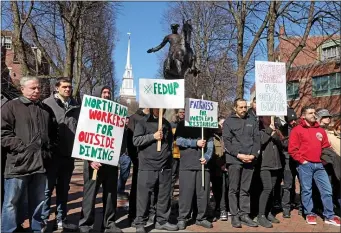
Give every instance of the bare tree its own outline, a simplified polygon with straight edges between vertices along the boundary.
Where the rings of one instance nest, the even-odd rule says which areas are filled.
[[[115,88],[114,71],[115,66],[112,56],[116,39],[116,20],[118,3],[88,1],[90,2],[72,1],[38,2],[30,2],[22,3],[25,7],[18,8],[19,2],[11,2],[11,9],[14,27],[15,41],[14,46],[20,57],[20,63],[24,64],[23,69],[27,70],[24,46],[24,42],[32,43],[41,51],[42,55],[47,61],[52,71],[51,76],[66,76],[71,78],[74,83],[74,95],[81,93],[91,93],[93,87],[97,84],[106,84]],[[25,30],[25,36],[21,33]]]
[[[235,48],[232,42],[234,34],[234,29],[231,17],[225,14],[223,10],[209,2],[178,2],[169,4],[169,8],[164,17],[164,24],[168,25],[174,22],[180,23],[185,19],[191,19],[193,28],[192,45],[197,61],[201,73],[196,77],[190,75],[186,77],[185,87],[186,97],[200,98],[203,94],[205,99],[211,100],[219,102],[220,111],[226,113],[228,104],[235,96],[236,77],[233,65],[233,59],[229,56]]]

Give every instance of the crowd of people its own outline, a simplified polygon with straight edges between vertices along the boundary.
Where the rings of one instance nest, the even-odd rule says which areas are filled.
[[[326,224],[340,226],[340,219],[333,210],[340,210],[340,120],[331,123],[332,116],[327,109],[317,109],[313,106],[305,106],[299,119],[293,109],[288,108],[288,114],[283,118],[279,117],[257,116],[256,99],[253,99],[251,108],[247,110],[247,102],[243,99],[239,98],[234,101],[233,110],[229,116],[218,118],[219,129],[204,129],[204,139],[200,128],[184,126],[185,109],[178,109],[170,122],[163,118],[161,130],[158,126],[159,109],[140,109],[134,114],[127,118],[118,167],[84,160],[83,173],[84,182],[81,215],[79,223],[70,223],[67,218],[70,183],[75,165],[75,160],[71,156],[81,105],[72,98],[72,81],[64,77],[58,79],[55,85],[55,92],[46,100],[40,101],[40,83],[36,77],[25,77],[20,80],[22,96],[2,105],[1,128],[2,160],[5,164],[3,175],[4,190],[2,203],[1,232],[20,232],[27,213],[32,232],[46,232],[51,210],[51,200],[52,192],[56,187],[56,211],[52,229],[74,229],[79,228],[80,232],[94,232],[96,195],[102,185],[103,215],[101,223],[101,232],[123,232],[115,225],[117,199],[129,199],[128,219],[132,227],[136,227],[136,232],[146,232],[145,227],[148,223],[155,224],[155,229],[171,231],[184,230],[192,220],[199,226],[212,229],[214,221],[226,221],[230,218],[232,227],[241,228],[242,226],[271,228],[275,224],[281,224],[275,216],[281,212],[284,218],[290,218],[292,209],[296,207],[308,224],[317,224],[316,219],[317,214],[322,215]],[[177,224],[170,223],[171,203],[176,198],[175,191],[177,179],[179,180],[178,213]],[[99,86],[94,89],[93,96],[112,100],[112,92],[109,86]],[[125,194],[125,184],[130,174],[130,164],[133,163],[131,191]],[[300,184],[299,202],[295,201],[296,191],[296,176]],[[214,211],[209,211],[211,189],[215,205]],[[157,151],[157,141],[161,141],[161,150]],[[94,170],[97,170],[97,179],[92,179]]]

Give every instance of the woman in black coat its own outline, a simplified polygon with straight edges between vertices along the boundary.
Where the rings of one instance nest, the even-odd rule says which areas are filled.
[[[269,228],[273,227],[271,223],[279,223],[279,219],[278,221],[271,212],[273,204],[273,193],[276,183],[282,177],[281,175],[283,154],[281,152],[281,135],[280,131],[276,130],[274,125],[271,125],[271,117],[261,117],[260,120],[261,151],[260,162],[259,160],[260,170],[260,176],[263,188],[260,195],[259,204],[259,212],[257,217],[259,225],[264,227]]]

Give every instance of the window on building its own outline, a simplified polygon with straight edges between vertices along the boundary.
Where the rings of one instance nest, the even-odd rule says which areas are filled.
[[[321,59],[324,60],[336,58],[339,58],[340,56],[340,42],[341,42],[338,38],[338,40],[332,40],[326,41],[326,42],[322,44],[321,49]]]
[[[297,81],[291,81],[293,82],[288,82],[287,85],[287,96],[288,100],[298,99],[299,97],[299,82]]]
[[[11,49],[12,47],[12,37],[8,36],[2,36],[1,39],[1,46],[5,46],[6,49]]]
[[[312,81],[313,85],[313,96],[316,97],[326,96],[335,95],[340,95],[341,93],[341,86],[340,73],[335,73],[331,74],[317,77],[313,77]]]

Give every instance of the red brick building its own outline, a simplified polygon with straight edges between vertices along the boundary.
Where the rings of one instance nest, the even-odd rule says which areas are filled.
[[[16,52],[13,45],[13,36],[11,31],[1,31],[1,85],[4,90],[12,90],[9,92],[14,92],[14,88],[18,87],[20,80],[23,76],[20,64],[17,58]],[[49,75],[50,68],[47,62],[43,57],[40,50],[26,42],[25,43],[25,47],[27,58],[28,67],[31,73],[38,76],[44,76]],[[48,79],[44,79],[43,84],[43,99],[50,94],[49,81]],[[11,93],[7,93],[7,95],[11,95]]]
[[[335,116],[341,114],[341,94],[340,61],[340,36],[335,36],[331,38],[327,38],[326,36],[311,36],[306,40],[306,45],[303,49],[297,56],[292,64],[287,76],[287,93],[288,105],[294,108],[296,112],[300,115],[302,107],[306,105],[313,104],[318,108],[326,108]],[[287,62],[291,54],[298,45],[301,38],[299,37],[284,37],[283,28],[280,33],[282,34],[282,38],[280,38],[278,47],[276,49],[276,61],[283,62]],[[252,99],[255,94],[255,87],[253,86],[250,91]]]

